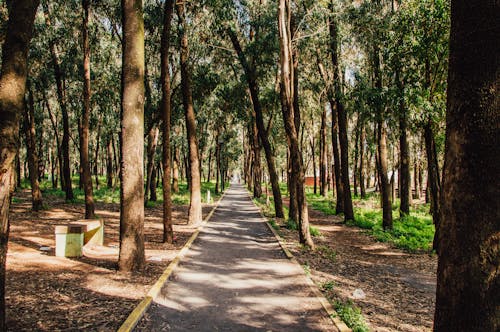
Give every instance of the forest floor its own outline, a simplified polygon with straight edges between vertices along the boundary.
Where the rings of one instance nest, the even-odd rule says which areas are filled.
[[[159,276],[196,229],[186,225],[187,206],[174,206],[173,212],[175,240],[173,245],[161,243],[162,231],[162,204],[145,209],[145,228],[146,266],[143,274],[123,274],[116,271],[119,243],[119,205],[112,203],[96,203],[96,214],[105,221],[105,245],[84,248],[84,256],[80,258],[61,258],[55,256],[55,226],[82,219],[84,214],[83,204],[66,203],[62,197],[44,195],[45,210],[38,212],[31,212],[31,199],[29,190],[23,190],[15,193],[10,215],[11,221],[9,248],[7,256],[6,287],[7,325],[9,331],[71,331],[75,330],[98,331],[116,331],[136,305],[140,302]],[[205,217],[211,209],[211,205],[204,205],[203,212]]]
[[[286,245],[329,300],[348,316],[353,316],[356,307],[360,308],[365,322],[356,324],[360,331],[428,331],[432,330],[435,299],[437,256],[426,253],[409,253],[385,243],[378,242],[361,229],[343,224],[341,218],[310,209],[309,213],[311,226],[319,230],[320,235],[313,238],[317,248],[316,252],[305,250],[298,242],[297,231],[289,230],[283,224],[277,223],[280,227],[279,232],[286,241]]]

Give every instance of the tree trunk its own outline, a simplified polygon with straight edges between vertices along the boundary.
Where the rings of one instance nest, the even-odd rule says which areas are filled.
[[[180,161],[179,148],[175,145],[174,144],[173,155],[172,176],[172,192],[174,193],[178,193],[179,191],[179,159]]]
[[[14,161],[18,152],[19,130],[19,121],[24,109],[24,99],[26,87],[26,79],[28,71],[28,58],[29,44],[31,39],[34,20],[39,1],[18,0],[11,3],[5,41],[2,48],[2,64],[0,76],[0,220],[1,224],[0,231],[0,330],[5,331],[7,327],[5,316],[5,269],[10,225],[9,220],[9,212],[12,195],[15,188],[15,182],[16,178]]]
[[[257,127],[255,123],[255,117],[252,123],[252,129],[253,129],[252,133],[254,156],[253,172],[254,176],[253,181],[254,189],[253,187],[254,198],[260,198],[262,195],[262,183],[261,185],[262,178],[262,174],[261,157],[259,140],[258,135],[258,131]]]
[[[321,156],[320,165],[320,193],[322,196],[326,196],[328,184],[327,181],[327,173],[328,169],[327,156],[327,148],[326,139],[327,135],[326,124],[326,120],[327,116],[326,111],[326,107],[323,107],[323,110],[321,118],[320,137],[320,158]]]
[[[268,137],[268,133],[264,125],[263,113],[259,97],[259,88],[257,80],[255,68],[249,64],[238,40],[236,33],[230,29],[226,29],[243,68],[248,85],[255,118],[256,126],[258,130],[258,137],[259,137],[265,152],[268,169],[273,192],[273,197],[276,216],[278,218],[284,218],[284,214],[283,210],[281,192],[280,192],[278,176],[276,171],[273,151]]]
[[[332,112],[332,147],[334,163],[334,169],[333,167],[335,184],[336,194],[336,206],[335,210],[337,215],[343,213],[344,213],[344,188],[341,175],[341,164],[339,147],[338,142],[338,125],[337,112],[334,100],[330,100],[330,104]]]
[[[38,157],[35,146],[36,133],[35,130],[35,125],[34,104],[33,93],[28,82],[28,105],[25,106],[24,116],[27,151],[29,174],[32,192],[32,207],[33,211],[38,211],[43,208],[42,198],[42,194],[40,189],[38,169]]]
[[[85,196],[85,219],[91,219],[95,217],[95,212],[92,181],[90,170],[89,153],[89,122],[91,109],[90,102],[91,91],[90,78],[90,52],[88,27],[90,0],[82,0],[83,14],[82,32],[83,38],[83,61],[84,77],[83,100],[83,108],[81,132],[82,136],[80,150],[81,148],[81,164],[83,179],[83,184]],[[97,158],[95,162],[97,166]]]
[[[330,2],[330,10],[332,15],[329,19],[330,49],[333,67],[333,81],[334,85],[335,107],[338,119],[338,128],[340,151],[340,173],[342,181],[344,203],[343,207],[344,217],[344,221],[350,220],[354,220],[354,216],[352,200],[350,188],[349,173],[348,139],[347,134],[348,129],[347,116],[347,112],[344,107],[341,97],[341,78],[339,74],[338,53],[337,55],[338,41],[338,30],[337,25],[333,17],[335,14],[332,4]]]
[[[99,173],[98,169],[99,157],[100,146],[101,136],[101,126],[102,118],[103,117],[99,116],[98,120],[96,138],[95,154],[94,163],[94,172],[96,187],[98,190],[100,185],[99,180]]]
[[[144,235],[144,185],[143,181],[144,129],[144,28],[142,4],[142,0],[122,0],[123,39],[122,48],[122,108],[121,131],[121,168],[120,231],[120,248],[118,265],[121,271],[135,271],[142,270],[145,264]]]
[[[188,224],[197,224],[201,223],[202,219],[201,190],[200,165],[198,150],[198,142],[196,134],[196,121],[192,98],[191,81],[191,75],[188,56],[188,42],[186,30],[187,25],[185,21],[185,13],[184,2],[178,2],[176,7],[179,20],[180,38],[180,50],[181,86],[183,103],[185,114],[186,128],[188,144],[190,176],[190,203],[188,219]]]
[[[55,43],[53,39],[49,39],[49,43],[54,71],[54,75],[56,80],[57,94],[63,120],[63,136],[61,145],[63,166],[62,175],[64,178],[64,188],[66,196],[66,200],[73,200],[74,196],[72,188],[71,173],[70,165],[69,146],[70,135],[69,130],[69,120],[63,83],[63,74],[60,67],[59,60],[59,56],[57,52]],[[42,0],[42,6],[44,11],[45,21],[48,28],[51,28],[51,23],[49,9],[46,0]]]
[[[63,171],[62,172],[63,168],[62,153],[61,144],[57,127],[57,123],[56,120],[53,115],[44,90],[42,90],[42,93],[45,105],[49,114],[49,117],[53,128],[56,141],[57,153],[57,159],[59,168],[59,178],[61,186],[61,188],[63,191],[65,187],[64,178],[62,175]]]
[[[400,163],[399,174],[398,174],[400,186],[399,190],[400,202],[400,216],[409,215],[410,210],[411,196],[410,162],[409,147],[407,136],[408,119],[407,112],[404,102],[404,90],[403,83],[399,75],[399,67],[396,71],[396,82],[399,92],[399,129]]]
[[[317,193],[317,176],[316,169],[317,165],[316,164],[315,147],[314,136],[313,136],[310,141],[311,153],[313,165],[313,180],[314,182],[313,187],[313,191],[316,196]],[[320,147],[321,149],[321,144]]]
[[[302,244],[314,249],[314,244],[311,237],[309,228],[308,209],[305,194],[304,184],[305,180],[297,128],[297,115],[294,109],[294,93],[298,90],[293,86],[297,82],[294,78],[294,62],[292,49],[290,25],[291,17],[291,10],[289,0],[280,0],[278,10],[278,22],[280,53],[281,81],[281,96],[283,117],[288,144],[290,148],[290,157],[292,165],[292,177],[296,178],[296,192],[298,212],[299,240]]]
[[[162,160],[163,174],[163,242],[169,243],[173,243],[173,230],[172,213],[171,190],[171,174],[170,157],[171,153],[170,144],[171,120],[171,89],[169,67],[169,53],[172,15],[173,13],[174,0],[166,0],[164,7],[164,15],[161,45],[161,83],[162,95],[161,112],[163,120],[163,126],[162,126],[163,140]],[[176,187],[173,192],[178,192],[178,182],[176,179]],[[175,170],[175,161],[174,168]]]
[[[364,156],[365,152],[364,148],[366,137],[366,133],[363,122],[361,122],[360,125],[361,126],[360,131],[360,136],[359,149],[360,153],[359,170],[358,168],[359,176],[360,194],[362,199],[366,198],[365,176]]]
[[[155,158],[156,148],[158,143],[158,139],[159,131],[157,127],[154,124],[148,134],[147,155],[146,178],[145,195],[145,202],[149,201],[149,193],[151,188],[153,169],[154,171]]]
[[[109,136],[107,141],[106,148],[106,169],[107,183],[107,187],[111,189],[113,186],[113,165],[112,144],[112,140]]]
[[[359,176],[358,168],[359,150],[359,146],[361,121],[360,116],[359,114],[358,117],[355,133],[355,140],[354,161],[353,179],[354,195],[358,197],[358,186]]]
[[[498,106],[500,81],[498,73],[498,55],[500,51],[498,40],[500,32],[498,21],[499,1],[473,1],[465,2],[453,0],[451,6],[450,54],[447,102],[445,158],[441,204],[441,221],[438,225],[439,254],[434,331],[500,331],[500,276],[499,272],[500,252],[500,200],[500,183],[498,173],[500,166],[500,110]]]

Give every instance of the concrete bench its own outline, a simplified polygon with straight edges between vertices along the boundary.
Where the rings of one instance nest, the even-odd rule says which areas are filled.
[[[59,257],[81,257],[83,246],[87,244],[104,245],[104,222],[101,220],[80,220],[78,221],[71,222],[65,225],[57,225],[55,228],[56,247],[55,254]]]

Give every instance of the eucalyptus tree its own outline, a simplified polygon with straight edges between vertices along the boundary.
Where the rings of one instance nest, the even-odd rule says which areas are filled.
[[[19,121],[25,107],[24,100],[28,70],[28,51],[33,29],[33,24],[39,1],[35,0],[20,0],[12,3],[10,8],[5,40],[2,50],[2,60],[0,78],[0,224],[0,330],[6,331],[5,306],[5,273],[10,224],[9,219],[9,213],[12,194],[15,188],[15,172],[14,163],[18,150]]]
[[[500,327],[500,275],[498,271],[500,256],[499,245],[500,223],[499,215],[500,207],[500,184],[498,173],[500,166],[500,110],[498,106],[500,81],[498,55],[500,51],[498,15],[500,4],[494,1],[453,1],[451,3],[451,23],[446,122],[446,137],[445,160],[441,198],[441,223],[437,225],[439,229],[439,254],[434,331],[466,330],[471,331],[498,331]]]
[[[280,0],[278,7],[278,25],[280,52],[280,91],[282,106],[282,111],[290,154],[291,164],[291,176],[296,179],[295,193],[298,211],[299,242],[311,248],[315,248],[310,234],[309,225],[308,209],[305,194],[305,177],[303,165],[303,159],[301,154],[297,124],[300,124],[300,118],[297,118],[298,111],[294,102],[294,95],[298,90],[294,85],[298,84],[295,79],[291,24],[292,15],[290,2],[287,0]]]
[[[135,271],[143,269],[145,262],[144,239],[144,178],[143,173],[144,133],[144,28],[142,0],[122,0],[122,31],[123,35],[122,68],[121,161],[120,223],[120,248],[118,265],[121,271]]]
[[[192,89],[191,84],[191,67],[189,61],[189,50],[187,33],[186,10],[184,1],[176,4],[179,26],[180,60],[182,101],[184,107],[188,145],[190,177],[190,202],[188,220],[188,224],[198,224],[202,222],[201,188],[200,163],[198,147],[198,141],[196,133],[196,118],[193,105]]]
[[[83,60],[83,70],[84,74],[83,85],[83,107],[80,138],[80,150],[81,160],[80,158],[82,172],[85,197],[85,219],[93,219],[95,215],[94,209],[93,188],[90,169],[89,154],[89,123],[91,108],[90,102],[91,96],[90,57],[89,33],[88,28],[90,5],[90,0],[82,0],[83,17],[82,24],[82,38]],[[97,166],[97,157],[95,162]]]

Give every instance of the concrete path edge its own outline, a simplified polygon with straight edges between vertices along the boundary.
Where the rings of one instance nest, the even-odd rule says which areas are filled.
[[[339,317],[336,311],[331,304],[325,297],[318,288],[310,276],[305,273],[304,274],[311,289],[314,293],[316,297],[334,324],[340,332],[353,332]],[[268,218],[264,215],[261,209],[257,206],[262,217],[266,224],[277,240],[281,248],[285,254],[287,258],[295,264],[300,265],[300,264],[293,255],[286,247],[282,238],[272,226],[269,222]],[[250,197],[253,203],[252,195],[248,192]]]
[[[140,303],[137,305],[117,331],[120,332],[129,332],[133,330],[144,315],[152,303],[158,296],[163,286],[168,280],[170,276],[181,260],[185,255],[200,232],[215,212],[227,191],[224,192],[203,222],[198,226],[196,230],[191,236],[174,259],[167,267]]]

